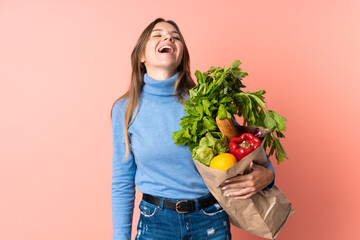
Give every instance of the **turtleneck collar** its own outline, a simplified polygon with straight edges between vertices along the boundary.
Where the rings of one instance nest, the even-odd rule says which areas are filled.
[[[176,74],[169,78],[164,80],[156,80],[152,78],[146,73],[144,75],[144,82],[143,91],[154,95],[168,95],[168,96],[172,95],[176,95],[174,91],[175,85],[176,80],[179,74],[179,72],[176,73]]]

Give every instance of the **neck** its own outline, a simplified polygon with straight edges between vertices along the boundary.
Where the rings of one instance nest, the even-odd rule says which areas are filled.
[[[159,81],[168,79],[173,76],[177,73],[176,68],[175,70],[161,69],[148,69],[147,71],[147,75],[153,79],[155,80],[159,80]]]

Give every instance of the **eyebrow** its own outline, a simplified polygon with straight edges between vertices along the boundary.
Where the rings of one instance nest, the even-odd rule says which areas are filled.
[[[158,31],[164,31],[161,29],[155,29],[151,32]],[[181,35],[176,31],[171,31],[171,33],[175,33]]]

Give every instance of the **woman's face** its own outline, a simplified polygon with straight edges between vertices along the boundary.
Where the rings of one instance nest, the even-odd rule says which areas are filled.
[[[175,74],[182,60],[183,52],[183,45],[180,39],[180,35],[179,34],[174,26],[166,22],[160,22],[155,25],[153,29],[146,45],[144,54],[141,58],[141,62],[144,62],[147,72],[151,72],[159,70],[164,71],[169,71],[169,73]]]

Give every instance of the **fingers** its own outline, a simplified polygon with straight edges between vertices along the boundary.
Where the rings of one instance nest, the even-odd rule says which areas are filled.
[[[225,181],[225,185],[229,184],[230,183],[239,182],[243,181],[252,180],[252,176],[250,172],[249,174],[242,175],[238,175],[234,177],[230,178]]]
[[[238,182],[237,182],[230,184],[228,184],[223,187],[222,186],[222,190],[233,189],[235,190],[233,192],[229,192],[225,195],[228,197],[233,197],[236,199],[245,199],[249,198],[254,195],[257,191],[254,181],[249,180]]]
[[[253,196],[253,194],[254,196],[256,192],[251,192],[251,193],[241,196],[236,197],[233,199],[247,199]]]
[[[252,187],[252,183],[249,181],[242,181],[240,182],[236,182],[231,184],[227,184],[225,185],[221,188],[222,190],[231,189],[237,189],[241,188]]]
[[[252,161],[250,164],[250,168],[253,169],[254,167],[254,163]]]
[[[253,187],[246,187],[248,188],[244,188],[238,191],[236,191],[226,194],[227,197],[234,197],[234,199],[245,199],[249,198],[255,194],[256,193],[256,189]]]
[[[243,175],[238,175],[228,179],[224,181],[225,185],[229,183],[241,181],[252,180],[253,178],[253,172],[250,172],[250,173]],[[254,170],[260,170],[267,169],[262,166],[251,162],[250,164],[250,168]]]
[[[238,188],[239,187],[250,187],[254,185],[255,183],[256,177],[254,173],[252,172],[245,175],[238,175],[232,178],[230,178],[224,182],[224,185],[222,185],[222,189]]]
[[[263,170],[268,170],[260,165],[251,162],[250,167],[253,171],[249,173],[244,175],[240,175],[227,179],[221,187],[222,190],[234,189],[234,191],[226,194],[227,197],[234,197],[234,199],[247,199],[251,197],[256,194],[259,190],[263,189],[263,183],[262,179],[264,178],[264,174]]]
[[[258,164],[256,164],[252,162],[250,164],[250,168],[254,170],[259,170],[266,169],[266,168]]]
[[[252,174],[248,174],[246,175],[238,176],[236,180],[231,180],[223,186],[222,185],[222,190],[229,189],[243,188],[250,187],[254,187],[255,185],[254,177]]]

